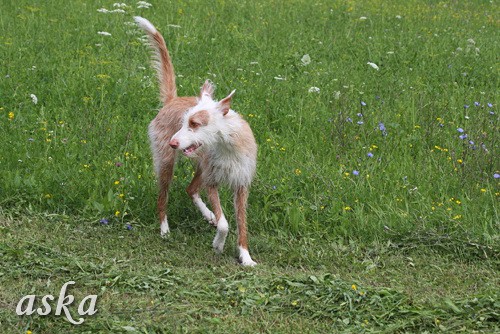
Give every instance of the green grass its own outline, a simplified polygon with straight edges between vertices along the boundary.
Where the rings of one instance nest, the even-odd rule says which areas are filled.
[[[304,332],[493,332],[498,330],[499,217],[498,210],[500,163],[498,101],[498,4],[485,1],[273,1],[162,1],[145,10],[130,1],[125,14],[97,12],[98,8],[114,9],[113,2],[49,1],[37,2],[21,1],[3,3],[0,18],[0,286],[0,329],[6,333],[125,332],[128,325],[140,332],[290,332],[290,328]],[[214,232],[202,219],[183,191],[192,177],[192,164],[182,159],[178,165],[169,208],[172,237],[161,241],[155,215],[156,190],[146,130],[159,105],[155,74],[149,65],[149,52],[138,29],[131,24],[133,14],[149,18],[165,36],[176,69],[179,95],[194,95],[207,77],[216,83],[219,98],[236,88],[233,107],[249,121],[259,144],[258,169],[249,204],[250,248],[260,266],[248,270],[235,265],[234,233],[221,257],[213,254],[210,245]],[[76,327],[59,317],[19,317],[14,312],[18,300],[26,294],[57,294],[63,282],[75,280],[74,295],[99,294],[98,313]],[[225,190],[221,195],[230,223],[234,227],[230,193]],[[301,60],[307,53],[312,61],[305,66]],[[366,63],[377,63],[379,71]]]

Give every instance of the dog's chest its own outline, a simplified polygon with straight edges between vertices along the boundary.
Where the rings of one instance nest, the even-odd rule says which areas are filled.
[[[245,154],[232,152],[231,153],[214,151],[209,153],[201,163],[201,167],[203,171],[203,178],[207,184],[217,185],[220,184],[227,184],[233,188],[241,186],[249,186],[254,176],[256,164],[255,159]]]

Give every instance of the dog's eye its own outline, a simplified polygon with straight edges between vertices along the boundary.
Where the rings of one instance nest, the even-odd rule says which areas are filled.
[[[201,124],[195,121],[191,120],[189,122],[189,127],[193,129],[196,129],[200,127],[201,125]]]

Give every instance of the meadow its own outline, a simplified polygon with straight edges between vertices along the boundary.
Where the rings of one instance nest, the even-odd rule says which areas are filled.
[[[500,170],[498,33],[500,9],[496,1],[436,1],[426,0],[236,1],[232,0],[188,1],[18,1],[3,1],[0,5],[0,325],[1,333],[175,333],[179,332],[342,333],[427,333],[444,332],[491,333],[499,331],[499,220]],[[131,18],[137,14],[150,20],[163,33],[175,65],[179,95],[195,95],[206,78],[215,82],[217,99],[236,89],[232,107],[250,123],[259,145],[258,169],[249,200],[249,245],[256,268],[243,268],[236,263],[235,228],[230,191],[222,191],[221,198],[231,229],[224,253],[216,256],[210,247],[214,232],[191,203],[185,191],[194,172],[190,161],[180,159],[170,194],[169,217],[172,235],[161,240],[155,209],[157,192],[146,128],[159,109],[158,88],[146,40]],[[18,316],[14,310],[22,295],[57,295],[63,283],[71,280],[77,282],[71,291],[79,301],[88,294],[98,294],[97,312],[80,325],[72,325],[62,316]]]

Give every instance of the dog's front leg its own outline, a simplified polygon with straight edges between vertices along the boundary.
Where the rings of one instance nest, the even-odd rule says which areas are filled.
[[[234,202],[236,215],[238,234],[238,242],[237,242],[239,253],[239,259],[240,263],[244,266],[255,266],[257,263],[253,261],[249,254],[248,247],[247,236],[246,215],[246,211],[248,196],[249,193],[248,188],[241,186],[235,190],[234,198]]]
[[[216,252],[221,253],[224,247],[226,238],[228,234],[229,228],[228,222],[223,214],[217,187],[215,186],[209,186],[208,189],[208,193],[211,204],[215,215],[217,231],[216,235],[213,241],[213,247]]]
[[[201,188],[202,182],[201,173],[200,169],[197,169],[194,177],[190,184],[186,190],[188,194],[191,198],[193,202],[200,211],[205,219],[212,225],[216,227],[217,223],[216,216],[210,211],[201,198],[199,193]]]

